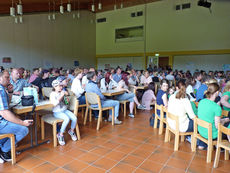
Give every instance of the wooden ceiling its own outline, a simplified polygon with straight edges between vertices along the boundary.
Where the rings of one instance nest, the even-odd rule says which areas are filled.
[[[55,4],[55,10],[59,12],[59,7],[62,1],[66,11],[66,5],[69,1],[72,5],[72,9],[74,9],[74,5],[76,10],[78,9],[78,1],[79,1],[79,9],[84,10],[91,10],[91,5],[94,3],[96,6],[96,12],[104,11],[113,10],[115,2],[116,2],[117,6],[117,8],[120,8],[120,4],[123,3],[124,8],[137,5],[152,2],[159,1],[161,0],[20,0],[22,1],[23,8],[23,12],[24,14],[29,13],[48,12],[49,10],[49,4],[50,2],[50,6],[51,12],[53,8],[53,4]],[[10,8],[12,5],[12,0],[0,0],[0,14],[3,15],[9,15]],[[100,1],[102,4],[102,10],[98,11],[97,6]],[[14,7],[18,2],[19,4],[19,0],[13,0]]]

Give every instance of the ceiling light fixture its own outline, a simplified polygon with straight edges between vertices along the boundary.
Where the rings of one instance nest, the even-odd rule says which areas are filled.
[[[78,0],[78,8],[77,17],[79,20],[80,16],[80,0]]]
[[[62,0],[61,0],[60,11],[61,14],[64,14],[64,8]]]
[[[19,3],[17,5],[17,14],[22,15],[23,13],[23,9],[21,0],[19,0]]]
[[[49,0],[48,5],[49,12],[48,16],[48,20],[51,20],[51,17],[50,10],[51,12],[50,7],[50,0]]]
[[[93,1],[91,8],[91,11],[94,12],[95,12],[95,7],[94,0]]]
[[[117,10],[116,0],[115,0],[114,9],[115,10]]]
[[[70,12],[72,11],[71,6],[70,0],[69,0],[67,6],[67,11]]]
[[[12,6],[10,8],[10,16],[13,16],[14,18],[15,14],[14,1],[12,0]]]
[[[56,19],[55,10],[55,1],[53,0],[53,10],[52,19],[55,20]]]
[[[122,0],[120,6],[121,10],[124,6],[123,3],[123,0]]]
[[[98,10],[102,10],[102,5],[101,1],[99,1],[98,6]]]

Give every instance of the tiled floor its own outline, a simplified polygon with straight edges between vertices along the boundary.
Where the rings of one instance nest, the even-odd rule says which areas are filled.
[[[139,111],[134,119],[126,118],[123,124],[112,127],[110,123],[104,122],[99,132],[96,131],[96,122],[89,123],[84,127],[80,118],[79,117],[80,130],[82,140],[75,142],[71,141],[67,133],[65,136],[66,142],[66,146],[60,146],[53,148],[52,143],[43,145],[32,150],[24,152],[17,156],[17,164],[12,167],[10,162],[8,163],[0,164],[0,172],[36,172],[40,173],[51,172],[62,173],[69,172],[94,173],[107,172],[118,173],[125,172],[123,173],[133,172],[140,173],[161,172],[178,173],[182,172],[197,173],[211,173],[225,173],[230,172],[230,161],[223,161],[223,153],[221,153],[221,160],[217,169],[213,169],[213,161],[209,164],[206,163],[206,151],[197,151],[196,153],[192,153],[188,142],[180,143],[179,151],[174,153],[173,149],[174,143],[173,137],[170,143],[164,143],[164,135],[158,135],[158,130],[155,130],[149,126],[149,119],[150,113]],[[51,126],[46,125],[47,134],[48,138],[52,139],[51,130]],[[20,146],[30,141],[25,139]]]

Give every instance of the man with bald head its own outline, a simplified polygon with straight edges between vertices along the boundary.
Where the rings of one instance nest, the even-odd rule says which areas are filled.
[[[15,135],[15,143],[17,143],[23,139],[28,133],[29,131],[27,127],[33,123],[33,120],[22,120],[17,118],[9,109],[9,104],[13,91],[13,87],[10,83],[10,76],[8,71],[3,71],[5,72],[0,72],[0,134],[6,134],[10,133]],[[2,162],[7,161],[11,161],[11,152],[10,154],[11,148],[11,143],[9,138],[5,138],[0,140],[0,161]]]

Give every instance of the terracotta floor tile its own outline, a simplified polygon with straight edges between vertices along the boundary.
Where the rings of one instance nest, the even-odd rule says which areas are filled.
[[[107,170],[103,170],[103,169],[92,166],[90,166],[88,167],[82,171],[80,172],[83,173],[105,173],[106,171]]]
[[[127,173],[132,173],[135,169],[136,168],[132,166],[127,164],[121,163],[119,163],[109,171],[112,173],[124,173],[122,172]]]
[[[229,169],[228,171],[224,171],[218,170],[214,168],[213,169],[212,173],[229,173]]]
[[[7,162],[3,164],[0,164],[0,172],[4,173],[5,172],[10,172],[21,173],[26,172],[26,169],[23,168],[17,165],[12,165],[11,162]]]
[[[130,155],[129,155],[122,160],[120,161],[123,163],[131,165],[135,167],[138,167],[144,160],[144,158],[141,158]]]
[[[160,169],[164,166],[158,163],[154,162],[153,162],[149,160],[147,160],[145,161],[144,162],[139,168],[140,168],[146,171],[154,173],[156,172],[156,173],[160,171]]]
[[[193,173],[198,173],[196,172],[203,173],[210,173],[212,171],[212,167],[211,169],[210,167],[205,165],[201,166],[193,164],[191,164],[188,169],[188,172]]]
[[[102,146],[109,149],[114,149],[120,145],[120,144],[110,141],[107,142],[101,145]]]
[[[45,163],[45,161],[33,156],[30,157],[22,159],[21,160],[17,162],[17,165],[28,170],[34,167],[41,165],[43,163]]]
[[[206,161],[206,157],[200,156],[195,155],[191,163],[197,165],[201,166],[204,165],[211,167],[213,167],[213,163],[214,161],[213,159],[211,163],[207,163]]]
[[[154,162],[157,162],[161,164],[165,164],[167,160],[168,160],[170,156],[165,154],[159,153],[154,153],[149,157],[149,161],[150,160]]]
[[[149,157],[152,153],[152,152],[148,150],[138,149],[136,150],[131,153],[130,154],[137,157],[145,158]]]
[[[184,173],[185,171],[181,169],[174,168],[166,166],[161,170],[161,173]]]
[[[90,165],[86,163],[78,160],[75,160],[70,163],[65,165],[63,168],[71,172],[79,172],[83,169],[89,166]]]
[[[185,171],[187,168],[189,164],[189,161],[179,159],[173,158],[169,158],[171,159],[167,162],[167,166],[175,168],[181,169]]]
[[[101,157],[92,153],[87,153],[85,154],[80,156],[78,159],[79,160],[86,162],[90,164],[94,162]]]
[[[93,163],[94,166],[99,167],[103,169],[107,170],[111,168],[116,164],[119,162],[103,157],[105,158],[102,158]]]
[[[54,171],[57,169],[58,169],[58,167],[50,163],[46,162],[47,163],[44,163],[41,165],[32,169],[31,171],[34,173],[45,173],[48,172],[46,173]]]
[[[74,159],[73,158],[65,154],[61,154],[61,152],[57,157],[55,156],[48,158],[47,160],[52,163],[56,165],[61,167],[70,162]]]
[[[144,169],[139,168],[134,171],[136,173],[151,173],[149,171],[145,171]]]
[[[54,171],[51,173],[69,173],[71,172],[67,170],[62,168],[59,168]]]
[[[127,154],[135,150],[136,148],[132,146],[133,147],[126,145],[121,145],[114,150],[116,150]]]
[[[84,144],[80,146],[79,145],[79,149],[81,149],[89,151],[97,147],[96,146],[96,145],[88,143],[86,143]]]
[[[147,143],[143,143],[145,144],[140,144],[142,145],[138,146],[138,149],[141,149],[146,150],[151,152],[156,151],[154,150],[158,147],[155,145],[149,144]]]
[[[111,149],[106,148],[99,146],[95,148],[91,151],[89,152],[100,155],[104,155],[112,151]]]
[[[216,168],[216,170],[225,171],[226,171],[230,172],[230,161],[228,160],[224,160],[226,161],[219,161],[218,168]]]
[[[119,161],[125,157],[127,155],[125,153],[117,151],[112,151],[106,155],[105,156],[106,158],[111,159],[117,161]]]
[[[186,160],[187,160],[187,161],[192,159],[194,154],[195,153],[191,153],[178,151],[176,153],[175,151],[172,155],[172,157],[179,159]]]
[[[79,149],[75,148],[73,148],[73,149],[65,153],[67,155],[71,157],[76,158],[80,157],[81,155],[86,153],[86,151],[84,150]]]

